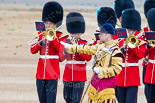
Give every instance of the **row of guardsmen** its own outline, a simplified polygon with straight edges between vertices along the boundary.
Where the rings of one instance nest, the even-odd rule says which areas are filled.
[[[102,7],[97,10],[97,16],[98,28],[92,38],[91,44],[79,37],[84,34],[85,30],[85,22],[84,18],[81,13],[77,12],[70,12],[66,17],[66,26],[67,30],[71,37],[70,40],[67,35],[57,30],[55,31],[56,35],[54,35],[52,40],[47,40],[49,39],[43,37],[49,32],[39,31],[36,40],[36,42],[32,45],[30,50],[32,54],[40,53],[38,64],[36,76],[36,83],[38,95],[40,103],[56,103],[57,88],[58,80],[60,77],[60,71],[59,62],[66,61],[63,77],[63,82],[64,86],[63,91],[63,96],[66,102],[67,103],[82,103],[85,95],[87,91],[89,84],[84,93],[85,82],[87,81],[86,70],[86,61],[90,61],[94,54],[94,65],[92,68],[94,73],[91,79],[89,88],[88,95],[86,103],[116,103],[116,98],[119,103],[137,103],[138,86],[140,86],[140,82],[139,67],[138,63],[140,59],[145,58],[143,65],[144,69],[144,73],[143,77],[145,86],[145,95],[148,103],[155,103],[155,72],[154,68],[155,64],[155,49],[147,39],[144,33],[141,32],[141,17],[139,13],[135,8],[133,0],[115,0],[114,9],[110,7]],[[42,13],[42,20],[45,24],[46,27],[49,31],[49,28],[55,29],[62,25],[63,17],[63,8],[58,2],[54,1],[49,1],[44,5]],[[147,32],[151,32],[155,31],[155,0],[146,0],[144,6],[144,11],[148,24],[142,31]],[[126,28],[129,35],[131,35],[138,38],[138,44],[134,47],[130,45],[127,45],[129,38],[122,39],[118,38],[118,36],[115,31],[117,23],[117,17],[120,22],[122,26],[118,28]],[[154,34],[150,39],[155,39]]]

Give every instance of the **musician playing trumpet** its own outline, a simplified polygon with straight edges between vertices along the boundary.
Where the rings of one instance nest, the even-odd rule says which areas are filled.
[[[151,8],[155,8],[155,1],[153,0],[146,0],[144,3],[144,13],[147,20],[147,13]],[[144,77],[145,79],[145,74],[148,62],[148,56],[145,56],[143,60],[143,65],[142,63],[143,69],[143,82],[145,86]],[[150,30],[149,26],[146,26],[143,28],[144,32],[149,32]],[[145,35],[144,36],[145,38]]]
[[[144,57],[145,52],[146,48],[145,43],[142,38],[138,36],[142,34],[140,33],[141,27],[141,18],[139,12],[134,9],[125,9],[122,14],[122,20],[121,24],[123,28],[127,28],[129,37],[121,41],[120,40],[119,46],[125,57],[124,56],[123,62],[122,69],[121,73],[117,76],[116,81],[117,86],[116,87],[116,96],[119,103],[137,103],[137,100],[138,86],[140,86],[140,81],[139,68],[138,61]],[[133,41],[134,40],[136,41]]]
[[[148,42],[146,46],[147,48],[145,54],[146,57],[148,54],[149,59],[148,57],[148,63],[146,69],[144,81],[145,83],[145,94],[147,101],[147,103],[154,103],[155,101],[155,91],[154,93],[155,89],[155,31],[154,33],[155,29],[155,18],[154,20],[155,14],[155,8],[153,8],[149,10],[147,14],[147,19],[150,29],[153,33],[149,32],[152,34],[147,36],[146,34],[146,37],[149,42]],[[149,41],[150,39],[152,41]],[[155,1],[154,2],[155,4]]]
[[[54,29],[62,24],[63,16],[63,9],[61,5],[57,2],[53,1],[49,1],[51,2],[47,2],[44,6],[42,14],[42,21],[45,22],[46,27],[47,31],[43,33],[44,32],[39,32],[38,35],[39,35],[39,39],[36,43],[32,44],[31,48],[30,50],[32,54],[35,54],[39,52],[40,55],[39,58],[36,76],[36,82],[38,95],[40,103],[56,103],[57,85],[59,77],[60,79],[59,61],[59,53],[63,52],[63,46],[60,45],[60,41],[66,41],[67,36],[62,33],[63,32],[56,31],[56,37],[54,37],[52,41],[47,40],[44,36],[50,34],[50,29]],[[40,41],[41,39],[41,43]]]

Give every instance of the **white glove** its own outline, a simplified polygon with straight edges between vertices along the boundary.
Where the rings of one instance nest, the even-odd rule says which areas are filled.
[[[64,46],[67,50],[71,45],[62,41],[60,42],[63,46],[64,44]]]
[[[94,67],[94,72],[98,74],[99,74],[99,68],[98,67]]]

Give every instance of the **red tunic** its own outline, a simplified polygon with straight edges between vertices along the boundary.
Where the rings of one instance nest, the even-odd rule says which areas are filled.
[[[114,40],[118,39],[118,35],[116,34],[113,35],[113,40]]]
[[[57,38],[52,41],[44,40],[46,41],[44,45],[42,46],[41,47],[38,43],[36,46],[32,47],[30,51],[31,51],[32,54],[35,54],[39,52],[40,53],[40,57],[39,58],[37,70],[36,77],[38,79],[56,79],[60,78],[60,74],[59,61],[59,53],[63,52],[63,47],[60,43],[60,41],[64,41],[65,43],[67,36],[60,38],[59,38],[62,34],[62,33],[57,31],[56,34]],[[36,44],[31,44],[34,45]]]
[[[60,57],[62,61],[66,59],[66,63],[63,77],[63,81],[85,81],[87,80],[86,73],[86,61],[90,61],[91,59],[91,55],[82,54],[74,53],[75,54],[71,54],[61,55]],[[88,42],[87,41],[80,39],[79,39],[77,43],[79,45],[84,45]]]
[[[155,47],[153,48],[152,46],[151,48],[146,50],[146,55],[149,55],[149,59],[146,70],[144,82],[151,84],[155,84]]]
[[[119,86],[123,87],[132,86],[139,86],[140,84],[140,79],[139,70],[138,61],[143,58],[145,53],[146,48],[146,44],[145,46],[144,44],[140,46],[132,49],[133,48],[129,48],[125,47],[127,50],[124,54],[123,64],[125,65],[125,63],[128,63],[128,65],[133,65],[131,66],[123,66],[122,69],[121,73],[117,76],[116,81],[116,85]],[[125,40],[122,40],[119,45],[121,47],[123,44]],[[135,36],[139,34],[141,32],[137,32],[136,31]],[[138,38],[142,40],[142,37]]]

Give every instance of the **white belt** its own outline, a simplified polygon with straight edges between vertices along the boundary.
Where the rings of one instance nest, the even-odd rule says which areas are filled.
[[[138,66],[138,63],[122,63],[122,67],[134,66]]]
[[[154,64],[155,62],[155,60],[153,60],[149,59],[149,62]]]
[[[70,64],[85,64],[87,62],[83,61],[68,61],[65,63]]]
[[[39,58],[46,59],[59,59],[59,56],[57,55],[40,55]]]

